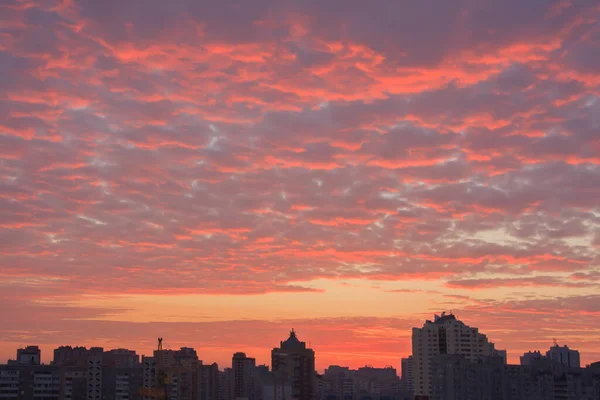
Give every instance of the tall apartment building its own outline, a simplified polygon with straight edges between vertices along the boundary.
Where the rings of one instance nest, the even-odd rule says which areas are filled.
[[[58,367],[61,375],[61,399],[66,400],[74,400],[86,398],[87,382],[87,370],[83,368],[67,366]]]
[[[563,364],[545,358],[532,360],[528,365],[506,365],[501,356],[483,357],[476,362],[470,361],[462,355],[446,355],[438,355],[433,358],[433,381],[432,392],[427,398],[431,400],[595,400],[600,399],[600,364],[596,366],[592,364],[586,368],[571,368]]]
[[[493,356],[497,355],[494,344],[488,341],[486,335],[479,333],[478,329],[468,326],[451,314],[442,313],[441,317],[435,314],[434,321],[427,320],[422,328],[413,328],[412,333],[414,395],[429,396],[432,391],[433,380],[432,371],[432,358],[440,354],[459,354],[464,356],[467,360],[475,362],[482,356]]]
[[[276,384],[277,387],[284,387],[287,382],[292,386],[292,397],[297,400],[314,400],[316,391],[315,354],[313,350],[307,347],[305,342],[299,341],[293,328],[288,339],[280,342],[280,347],[272,349],[271,356],[271,365],[274,376],[280,383]]]
[[[277,379],[273,373],[269,371],[268,367],[263,365],[255,367],[255,398],[262,400],[292,400],[292,389],[290,384]]]
[[[0,398],[4,399],[15,400],[19,399],[20,374],[20,370],[13,366],[12,365],[10,369],[8,365],[6,366],[0,366]]]
[[[235,400],[234,393],[233,394],[234,388],[234,381],[233,372],[232,368],[224,368],[224,370],[219,372],[219,395],[221,400]]]
[[[197,372],[198,376],[197,380],[198,384],[197,400],[223,400],[220,398],[219,383],[219,370],[217,364],[215,363],[209,365],[199,365]]]
[[[142,383],[142,371],[140,367],[132,368],[101,367],[102,372],[98,381],[94,376],[92,380],[93,391],[89,389],[88,369],[77,367],[46,365],[29,365],[9,364],[0,366],[0,399],[5,400],[85,400],[89,398],[98,398],[104,400],[133,400],[139,398],[138,393]]]
[[[88,357],[87,372],[87,385],[86,400],[102,400],[102,354],[93,354]]]
[[[197,369],[200,362],[194,349],[183,347],[179,350],[167,350],[159,349],[154,351],[153,358],[155,365],[156,387],[155,391],[159,391],[164,390],[164,394],[166,398],[174,400],[193,400],[197,391]]]
[[[131,368],[136,367],[140,365],[140,358],[134,350],[122,349],[112,349],[103,353],[103,361],[104,365],[113,367],[126,368]]]
[[[481,358],[478,362],[472,362],[461,355],[453,354],[440,354],[432,358],[432,369],[433,381],[430,388],[429,399],[434,400],[504,400],[503,385],[503,373],[505,365],[501,356]],[[507,397],[513,400],[514,397]]]
[[[323,383],[327,382],[322,389],[322,396],[331,397],[342,399],[353,397],[355,391],[352,373],[353,372],[349,367],[334,365],[330,365],[324,372],[322,379]]]
[[[253,400],[254,398],[254,387],[253,376],[256,363],[254,358],[247,357],[245,353],[241,352],[238,352],[233,355],[232,360],[233,380],[234,384],[233,393],[235,399],[242,398]]]
[[[572,350],[567,346],[559,346],[556,344],[547,351],[546,356],[550,360],[572,368],[580,368],[580,353],[576,350]]]
[[[404,385],[406,391],[413,393],[414,391],[413,365],[413,356],[409,356],[409,357],[401,359],[401,378]]]
[[[375,368],[371,366],[366,366],[355,369],[351,369],[348,367],[333,365],[326,368],[324,375],[317,375],[317,399],[321,400],[342,399],[397,399],[404,398],[400,378],[398,377],[396,369],[390,366],[383,368]]]
[[[544,359],[544,356],[540,353],[542,352],[535,350],[537,351],[530,351],[520,356],[520,365],[524,366],[528,366],[533,364],[535,362]]]
[[[17,354],[16,363],[23,365],[41,365],[41,352],[38,346],[27,346],[26,348],[22,348],[17,350]]]
[[[376,368],[369,366],[364,366],[352,372],[352,377],[354,393],[374,397],[378,395],[382,397],[393,397],[400,392],[400,381],[396,369],[390,366],[383,368]]]
[[[80,367],[87,368],[89,356],[102,356],[104,353],[104,349],[100,347],[91,347],[89,350],[85,347],[80,347],[62,346],[54,350],[54,354],[53,365],[60,366]]]
[[[570,349],[567,345],[560,347],[557,343],[547,351],[545,356],[538,350],[525,353],[520,358],[520,364],[526,366],[545,361],[562,365],[571,368],[580,368],[580,355],[578,351]]]
[[[102,390],[103,394],[102,399],[127,400],[131,400],[138,399],[140,395],[140,388],[142,387],[143,375],[143,371],[139,364],[134,367],[119,367],[109,366],[103,368],[103,381]]]
[[[160,393],[160,388],[158,388],[157,370],[156,363],[154,357],[142,356],[142,388],[143,400],[152,400],[155,395],[162,394],[164,395],[164,391]]]
[[[61,400],[60,391],[60,373],[59,369],[53,366],[44,365],[20,364],[15,363],[6,365],[0,365],[0,398],[3,400],[35,400],[39,399],[56,400]]]

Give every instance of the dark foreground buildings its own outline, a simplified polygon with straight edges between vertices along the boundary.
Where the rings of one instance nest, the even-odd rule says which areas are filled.
[[[478,329],[466,325],[451,314],[434,317],[434,321],[427,321],[422,328],[413,328],[413,356],[402,360],[407,370],[410,364],[410,374],[403,371],[403,380],[413,393],[415,399],[432,400],[600,400],[600,363],[595,363],[585,368],[580,368],[579,352],[570,349],[566,346],[561,347],[556,344],[547,351],[545,357],[538,351],[526,353],[521,358],[521,365],[507,365],[505,351],[496,349]]]
[[[142,370],[139,363],[139,357],[132,351],[119,349],[105,352],[102,348],[92,348],[74,347],[67,346],[55,349],[55,356],[52,365],[40,365],[39,348],[37,357],[22,357],[24,349],[17,350],[17,359],[5,365],[0,365],[0,399],[5,400],[102,400],[106,399],[115,400],[126,400],[139,398],[139,391],[142,385]],[[28,347],[24,352],[30,352],[33,347]]]
[[[433,368],[434,384],[430,396],[421,398],[435,400],[600,400],[600,363],[595,363],[585,368],[575,368],[562,365],[551,360],[539,360],[527,365],[506,365],[500,357],[483,357],[475,362],[468,360],[460,355],[440,355],[434,357]]]
[[[314,400],[316,374],[314,368],[314,352],[296,339],[294,332],[282,345],[280,349],[273,349],[273,358],[276,368],[275,374],[266,366],[257,366],[254,359],[240,352],[233,353],[232,367],[221,371],[216,363],[206,365],[199,359],[195,349],[184,347],[178,350],[162,349],[162,339],[152,355],[139,357],[135,351],[125,349],[105,350],[99,347],[92,348],[63,346],[56,349],[51,365],[41,365],[41,350],[36,346],[18,349],[16,359],[0,366],[0,400],[221,400],[290,400],[294,398]]]
[[[233,353],[232,367],[220,371],[217,364],[204,364],[194,349],[185,347],[178,350],[162,349],[161,342],[151,356],[140,356],[131,350],[63,346],[55,350],[51,365],[41,365],[41,350],[36,346],[19,349],[15,359],[0,367],[0,400],[307,400],[589,400],[600,400],[600,361],[581,369],[578,351],[556,344],[545,353],[537,351],[525,353],[521,358],[521,365],[507,365],[505,351],[497,350],[477,328],[468,326],[451,315],[441,315],[413,332],[413,355],[402,360],[402,379],[393,367],[377,368],[366,366],[355,370],[341,366],[329,366],[322,375],[315,372],[315,353],[291,331],[289,337],[272,350],[272,370],[240,352]]]

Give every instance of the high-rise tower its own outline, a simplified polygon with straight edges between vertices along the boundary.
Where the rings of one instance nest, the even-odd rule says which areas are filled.
[[[254,369],[256,365],[255,359],[247,357],[245,353],[241,352],[238,352],[233,355],[232,361],[233,379],[234,386],[233,389],[234,398],[246,398],[252,400],[254,399],[253,390],[253,379]]]
[[[486,335],[479,333],[478,329],[468,326],[451,314],[442,313],[441,317],[436,315],[433,321],[427,320],[422,328],[413,328],[412,333],[414,395],[430,395],[433,383],[432,370],[432,357],[442,354],[459,354],[471,361],[476,361],[482,356],[496,356],[497,354],[493,343],[489,342]]]
[[[314,400],[316,391],[315,354],[313,350],[307,347],[305,342],[300,342],[293,329],[288,339],[279,343],[281,347],[272,349],[272,370],[276,380],[283,386],[286,383],[290,383],[292,390],[292,397],[298,400]]]

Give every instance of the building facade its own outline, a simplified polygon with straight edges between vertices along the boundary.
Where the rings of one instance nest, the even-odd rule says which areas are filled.
[[[214,363],[210,365],[199,365],[197,370],[198,378],[197,380],[198,384],[198,391],[197,400],[221,400],[219,386],[219,370],[217,364]]]
[[[530,351],[526,353],[525,353],[521,356],[520,357],[520,365],[526,366],[531,365],[536,362],[541,360],[545,358],[544,357],[539,351]]]
[[[401,378],[404,385],[405,391],[412,393],[414,392],[413,363],[413,356],[409,356],[409,357],[401,359]]]
[[[558,346],[558,344],[554,344],[546,353],[546,357],[552,361],[565,365],[572,368],[580,368],[580,353],[576,350],[572,350],[567,346]]]
[[[272,349],[271,356],[271,365],[274,378],[277,382],[276,387],[284,387],[289,383],[292,389],[292,397],[296,400],[315,400],[316,389],[315,354],[313,350],[307,347],[305,342],[302,342],[298,339],[294,330],[292,330],[288,339],[280,342],[280,347]]]
[[[413,328],[412,332],[413,366],[413,390],[415,395],[427,396],[432,393],[433,377],[433,357],[438,355],[453,354],[463,355],[467,360],[476,361],[482,356],[493,356],[497,354],[494,344],[489,342],[486,335],[479,333],[478,329],[465,324],[453,315],[442,313],[442,316],[435,316],[434,321],[427,320],[422,328]]]
[[[41,351],[38,346],[27,346],[26,348],[22,348],[17,350],[17,354],[16,361],[18,364],[25,365],[41,365]]]
[[[254,383],[253,376],[256,363],[254,358],[247,357],[245,353],[241,352],[236,352],[232,358],[233,382],[234,385],[233,390],[234,399],[242,398],[254,400]]]
[[[430,396],[422,397],[432,400],[600,400],[600,364],[595,369],[593,365],[583,369],[570,367],[548,359],[534,360],[527,365],[506,365],[501,356],[483,357],[475,362],[460,355],[438,355],[433,358],[433,383]]]

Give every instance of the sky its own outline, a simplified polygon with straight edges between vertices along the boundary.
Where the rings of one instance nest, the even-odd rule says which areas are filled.
[[[452,311],[468,325],[476,326],[516,362],[523,351],[548,349],[554,340],[581,351],[583,364],[600,360],[600,7],[597,0],[419,0],[264,0],[242,1],[2,0],[0,12],[0,363],[13,356],[19,346],[40,345],[46,363],[57,345],[128,347],[149,355],[161,336],[166,348],[195,347],[202,361],[229,366],[233,352],[242,351],[268,365],[271,351],[293,328],[315,351],[319,371],[331,364],[395,366],[411,352],[411,329],[442,311]]]

